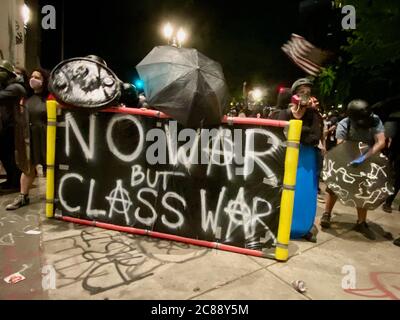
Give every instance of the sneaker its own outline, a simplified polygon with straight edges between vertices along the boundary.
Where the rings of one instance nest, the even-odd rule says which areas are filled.
[[[365,237],[370,240],[375,240],[376,238],[375,234],[373,232],[369,227],[367,223],[365,221],[360,223],[357,222],[356,227],[355,225],[354,230],[360,233]]]
[[[323,214],[321,218],[320,223],[320,224],[322,228],[330,228],[331,224],[331,214],[327,212],[323,213]]]
[[[6,206],[6,210],[8,210],[9,211],[18,209],[29,204],[30,201],[28,196],[26,195],[20,194],[12,203]]]
[[[392,210],[391,205],[390,205],[386,203],[384,203],[382,207],[383,211],[387,212],[388,213],[392,213]]]
[[[400,238],[396,238],[398,239],[394,240],[393,244],[400,247]]]

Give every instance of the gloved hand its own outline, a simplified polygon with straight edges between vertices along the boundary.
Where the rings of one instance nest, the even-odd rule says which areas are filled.
[[[350,162],[350,165],[354,166],[362,164],[366,159],[366,157],[367,156],[363,155],[354,160]]]

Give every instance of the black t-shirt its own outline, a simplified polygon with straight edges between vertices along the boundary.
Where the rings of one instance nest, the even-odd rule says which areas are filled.
[[[308,107],[301,119],[296,119],[293,114],[290,108],[283,110],[281,110],[277,116],[277,119],[286,121],[295,120],[299,120],[303,121],[301,139],[301,143],[308,145],[316,146],[318,145],[323,133],[323,125],[322,119],[319,114],[314,110]]]

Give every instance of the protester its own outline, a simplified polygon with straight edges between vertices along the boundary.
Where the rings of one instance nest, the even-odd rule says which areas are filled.
[[[316,178],[318,183],[319,172],[322,165],[322,159],[319,158],[320,152],[318,146],[322,138],[323,132],[323,123],[322,118],[317,109],[316,99],[311,99],[311,93],[313,82],[305,77],[294,82],[291,91],[292,95],[291,102],[288,109],[281,110],[273,115],[275,119],[287,121],[295,119],[303,121],[302,128],[301,139],[300,141],[302,145],[312,147],[315,149],[317,158],[316,159],[317,163],[314,165],[317,167]],[[309,233],[304,236],[305,239],[309,241],[316,242],[316,228],[313,228]]]
[[[14,71],[17,76],[15,80],[15,82],[19,83],[23,85],[26,91],[26,97],[30,97],[33,93],[33,90],[30,88],[29,83],[29,78],[25,69],[20,67],[16,67],[15,66]]]
[[[324,136],[325,136],[326,146],[326,150],[328,151],[332,149],[333,147],[337,145],[336,132],[337,125],[338,121],[338,118],[331,112],[329,114],[328,112],[328,117],[326,123],[326,130]]]
[[[394,194],[388,197],[382,207],[385,212],[392,213],[392,204],[396,196],[400,189],[400,133],[399,122],[395,121],[386,121],[385,124],[385,134],[387,139],[387,143],[386,154],[391,162],[394,169],[395,182],[394,183]]]
[[[21,100],[26,95],[26,91],[22,84],[18,80],[17,76],[11,63],[6,60],[0,60],[0,159],[7,174],[7,180],[0,185],[0,192],[5,193],[10,193],[18,191],[20,187],[19,179],[21,172],[18,168],[15,161],[15,142],[14,144],[15,136],[14,130],[15,124],[15,118],[14,114],[18,108]]]
[[[311,91],[313,82],[305,77],[296,81],[293,85],[291,90],[292,94],[292,102],[289,104],[289,108],[281,110],[273,116],[275,119],[288,121],[293,119],[302,120],[303,122],[301,138],[301,143],[307,145],[317,147],[322,137],[322,133],[323,125],[321,117],[316,110],[311,99]],[[293,100],[294,96],[295,98],[300,100]]]
[[[357,166],[373,155],[378,153],[385,147],[385,141],[384,128],[382,123],[378,116],[372,113],[367,102],[362,100],[354,100],[349,103],[347,112],[348,117],[339,122],[336,131],[337,144],[339,144],[347,140],[367,143],[370,147],[367,153],[352,161],[351,165]],[[320,223],[323,228],[329,228],[331,225],[331,214],[334,206],[338,198],[331,189],[326,188],[326,198],[325,211],[321,219]],[[367,216],[367,209],[363,208],[357,208],[358,219],[354,230],[360,233],[370,240],[375,240],[375,235],[366,222]]]
[[[292,93],[291,88],[280,88],[277,98],[277,102],[276,106],[273,107],[268,117],[272,119],[278,119],[280,114],[281,110],[285,110],[288,108],[291,101]]]
[[[20,178],[20,185],[21,183],[20,193],[11,204],[6,206],[6,210],[15,210],[21,207],[29,204],[29,191],[35,178],[37,165],[41,165],[45,169],[46,161],[46,126],[47,122],[46,99],[48,95],[48,90],[47,90],[49,74],[44,70],[38,69],[32,72],[29,82],[30,86],[35,94],[25,101],[26,119],[29,130],[28,134],[29,140],[29,161],[27,166],[25,166]]]

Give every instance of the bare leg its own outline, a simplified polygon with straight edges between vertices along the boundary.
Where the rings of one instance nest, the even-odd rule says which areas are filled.
[[[21,185],[21,194],[28,195],[29,193],[29,191],[35,178],[35,176],[34,174],[30,176],[25,174],[26,173],[22,173],[20,181]]]
[[[357,208],[358,219],[358,223],[361,223],[366,221],[367,214],[367,210],[363,208]]]
[[[15,210],[20,208],[29,204],[30,201],[28,196],[29,192],[30,189],[35,178],[34,172],[33,171],[33,175],[28,175],[24,173],[21,174],[20,181],[20,192],[21,194],[16,198],[15,198],[14,202],[6,206],[6,210]]]
[[[325,212],[331,214],[332,211],[335,204],[337,200],[337,196],[329,192],[326,192],[325,203]]]
[[[324,228],[330,228],[331,222],[331,216],[332,210],[337,200],[337,196],[330,190],[326,189],[325,204],[325,211],[322,216],[320,222],[321,227]]]

